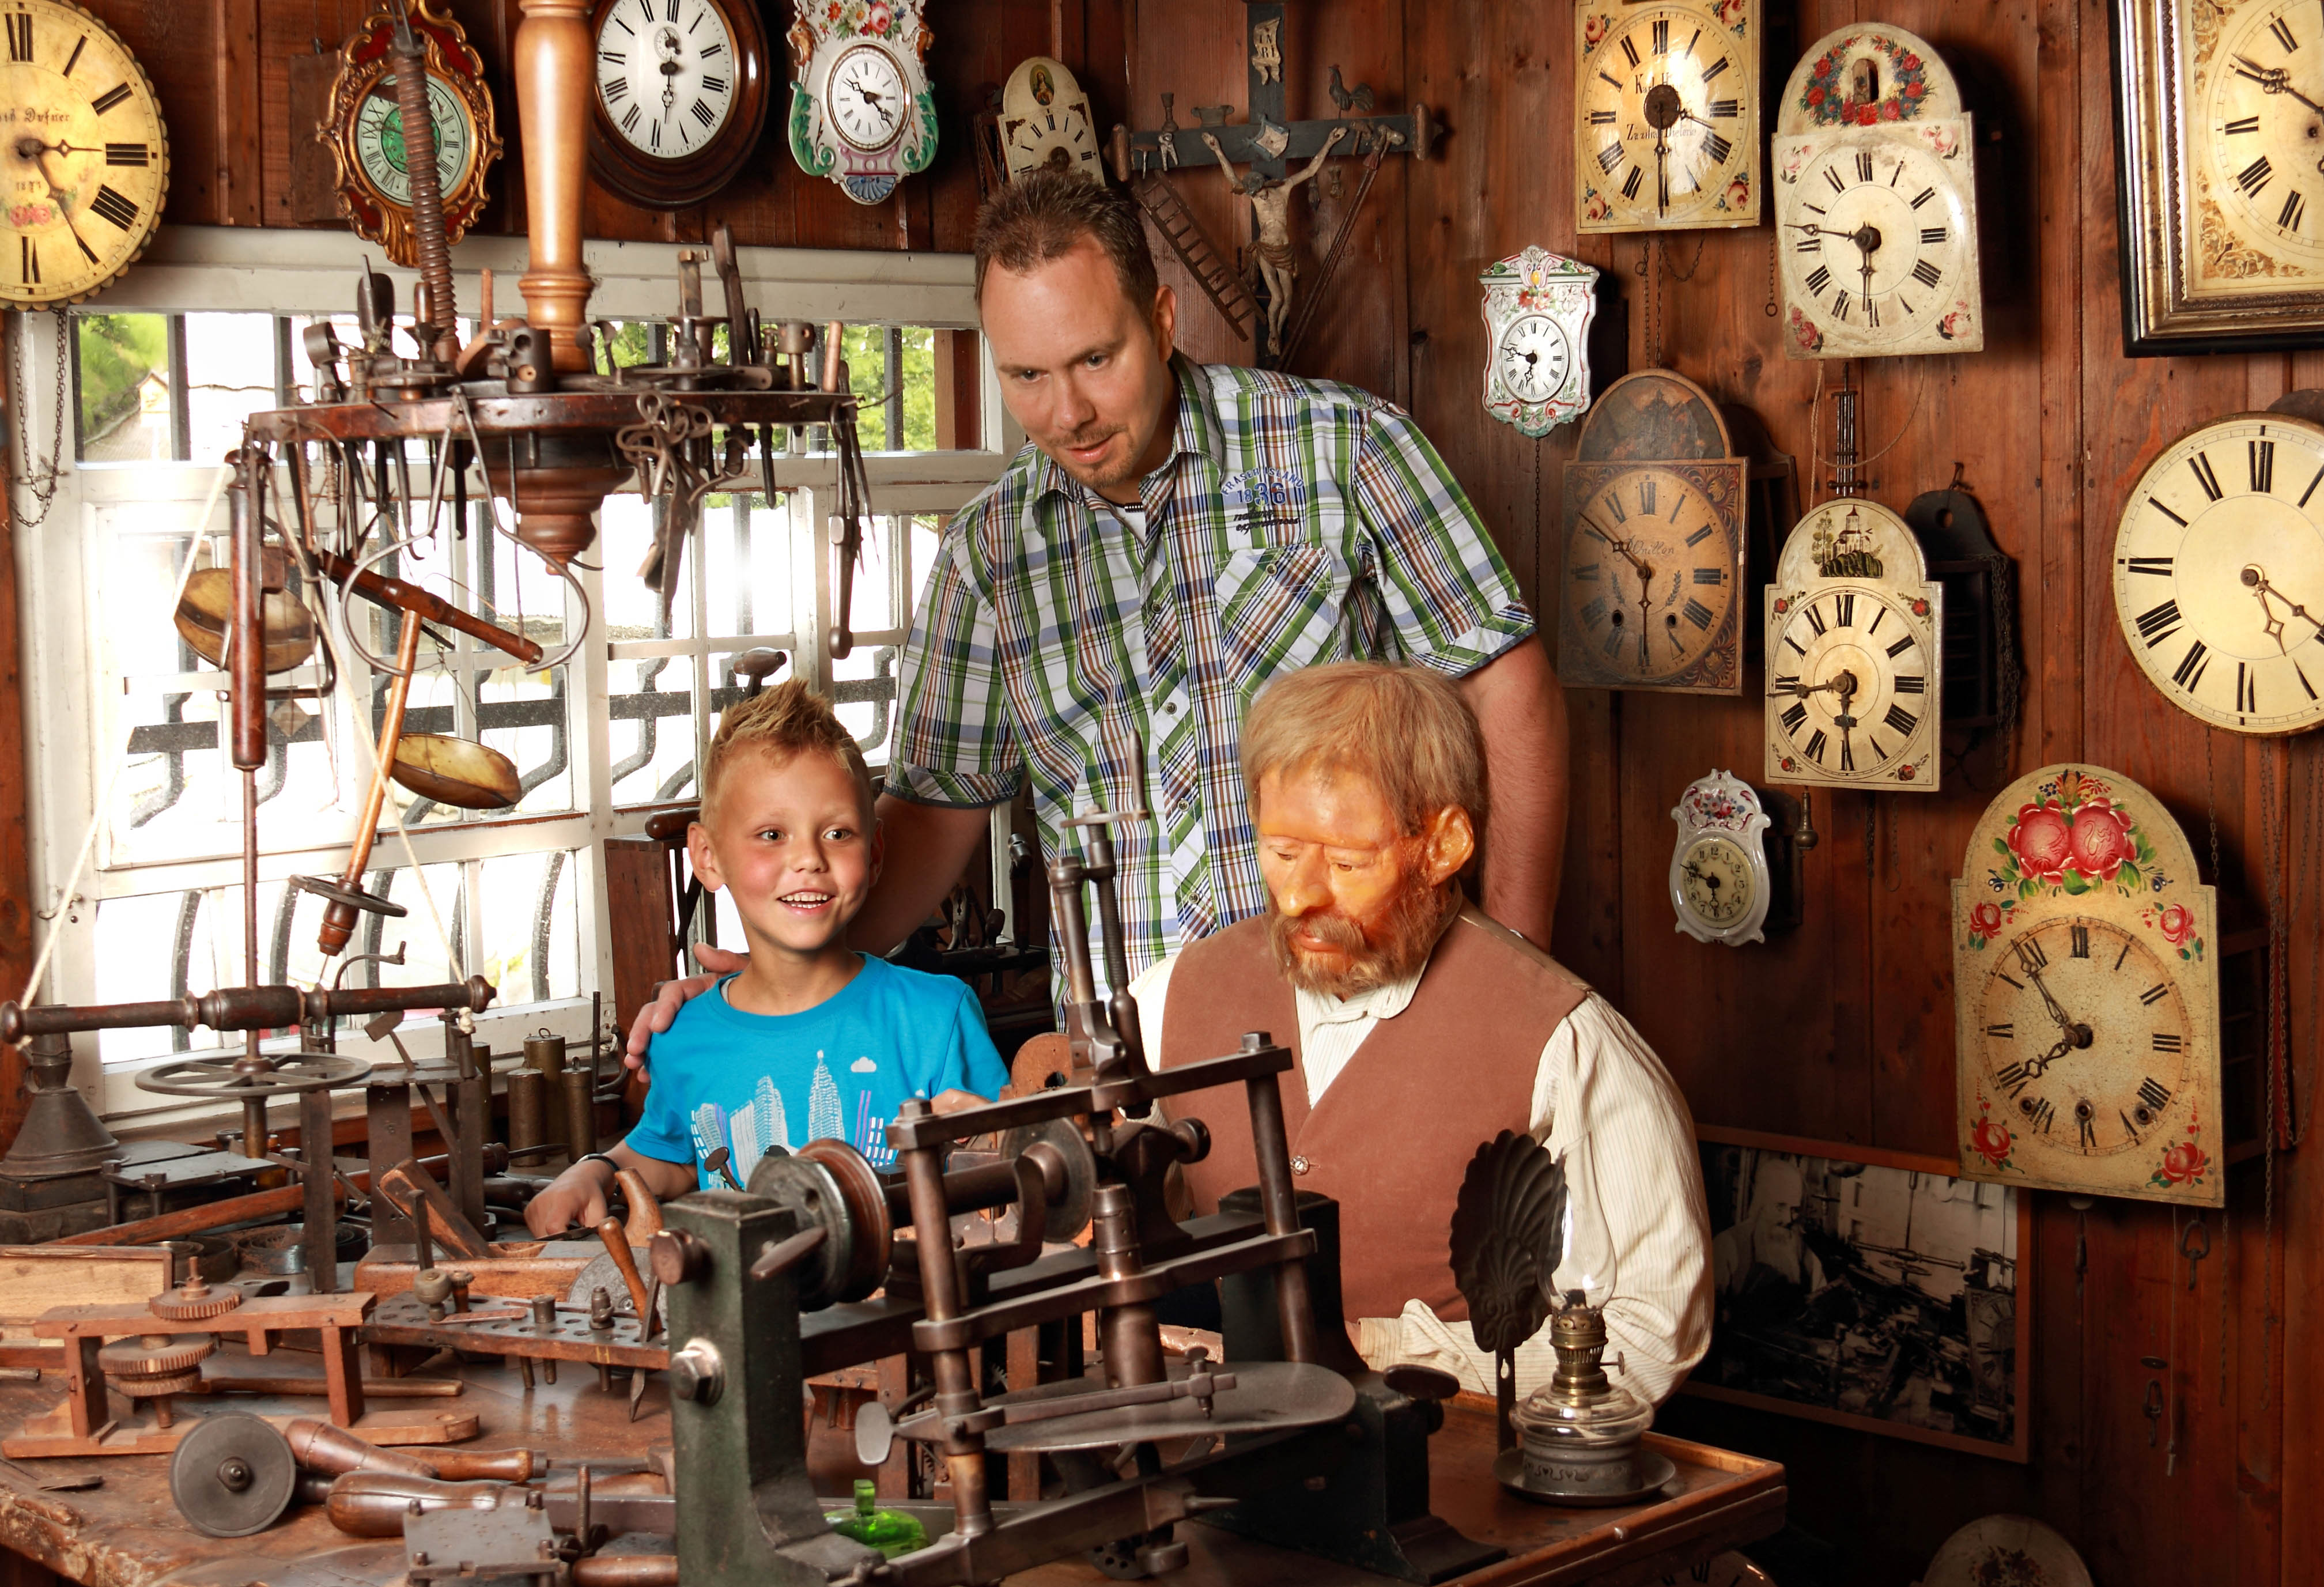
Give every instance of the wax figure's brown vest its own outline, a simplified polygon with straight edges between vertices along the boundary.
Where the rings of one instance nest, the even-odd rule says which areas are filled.
[[[1539,1058],[1554,1029],[1582,1001],[1587,989],[1522,939],[1475,912],[1464,912],[1441,937],[1406,1010],[1375,1026],[1312,1110],[1303,1060],[1279,1080],[1296,1188],[1327,1194],[1340,1202],[1345,1315],[1394,1317],[1415,1297],[1449,1322],[1467,1317],[1449,1266],[1449,1231],[1460,1183],[1474,1150],[1503,1130],[1526,1131]],[[1263,1029],[1300,1058],[1296,999],[1272,956],[1265,918],[1252,918],[1185,949],[1169,976],[1160,1064],[1165,1068],[1234,1051],[1243,1032]],[[1185,1172],[1198,1213],[1214,1213],[1222,1195],[1258,1181],[1240,1086],[1173,1099],[1171,1112],[1208,1117],[1214,1124],[1211,1154]]]

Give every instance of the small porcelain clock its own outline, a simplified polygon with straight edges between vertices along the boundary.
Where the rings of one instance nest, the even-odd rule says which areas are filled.
[[[1786,85],[1771,152],[1788,356],[1827,358],[1979,351],[1984,335],[1970,122],[1943,61],[1917,36],[1885,24],[1854,24],[1825,36],[1803,57]]]
[[[1489,331],[1484,399],[1489,413],[1532,438],[1582,414],[1591,401],[1586,339],[1596,311],[1597,269],[1531,245],[1481,272],[1482,313]]]
[[[2191,845],[2153,794],[2116,771],[2056,764],[2025,775],[1991,802],[1970,838],[1960,877],[1953,882],[1953,957],[1957,1020],[1957,1122],[1962,1175],[1972,1179],[2208,1206],[2224,1204],[2224,1174],[2218,1163],[2221,1084],[2215,889],[2200,883]]]
[[[1704,942],[1735,946],[1765,940],[1763,927],[1770,905],[1772,881],[1763,837],[1770,824],[1753,789],[1724,770],[1714,770],[1689,786],[1671,813],[1678,829],[1668,878],[1670,896],[1676,918],[1675,929]]]
[[[1822,503],[1794,526],[1779,557],[1775,582],[1766,590],[1766,775],[1770,781],[1899,791],[1938,791],[1942,586],[1931,579],[1916,537],[1895,513],[1869,500],[1842,497]]]
[[[1019,63],[1003,88],[1000,128],[1007,169],[1013,181],[1036,170],[1071,171],[1101,183],[1100,150],[1087,98],[1073,74],[1061,61],[1038,55]]]
[[[1759,0],[1584,0],[1575,8],[1575,169],[1579,229],[1584,234],[1756,226],[1760,207]]]
[[[2151,683],[2175,705],[2212,725],[2259,735],[2301,732],[2324,723],[2324,425],[2274,412],[2252,412],[2218,419],[2174,441],[2146,468],[2122,509],[2115,543],[2113,581],[2116,615],[2128,650]]]
[[[885,201],[902,176],[924,171],[936,156],[938,120],[925,63],[934,39],[923,18],[923,0],[797,0],[797,19],[788,35],[795,69],[788,137],[795,160],[806,174],[829,178],[859,204]]]

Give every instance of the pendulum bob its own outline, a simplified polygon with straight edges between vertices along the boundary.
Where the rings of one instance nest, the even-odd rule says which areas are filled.
[[[551,337],[553,366],[559,373],[584,373],[589,364],[580,338],[593,282],[582,262],[582,223],[594,46],[587,23],[591,0],[519,0],[521,17],[513,40],[513,73],[522,143],[530,254],[528,267],[519,282],[530,325]]]
[[[559,568],[595,542],[595,515],[606,495],[628,483],[632,470],[618,455],[609,431],[586,430],[574,432],[530,431],[485,438],[485,466],[489,476],[507,482],[507,493],[516,517],[516,538]]]
[[[232,618],[235,572],[229,567],[198,569],[189,579],[173,618],[179,634],[197,655],[214,666],[223,665]],[[266,592],[262,602],[264,670],[268,674],[283,672],[302,664],[314,650],[315,629],[305,606],[285,591]]]
[[[1506,1557],[1506,1550],[1466,1537],[1431,1512],[1427,1440],[1443,1424],[1442,1387],[1374,1373],[1356,1356],[1346,1333],[1342,1296],[1339,1206],[1332,1197],[1300,1191],[1296,1199],[1299,1225],[1316,1234],[1316,1250],[1305,1262],[1310,1307],[1324,1363],[1349,1375],[1357,1393],[1348,1421],[1360,1433],[1346,1447],[1344,1462],[1319,1490],[1294,1482],[1272,1490],[1205,1521],[1256,1538],[1415,1582],[1443,1582]],[[1222,1280],[1223,1356],[1236,1362],[1284,1359],[1277,1287],[1266,1269],[1229,1275]],[[1221,1213],[1257,1216],[1261,1211],[1261,1192],[1253,1186],[1222,1197]]]
[[[537,1069],[521,1068],[509,1073],[507,1087],[509,1112],[508,1143],[512,1155],[542,1145],[546,1139],[546,1117],[547,1077]]]
[[[72,1058],[69,1038],[60,1033],[33,1037],[23,1048],[30,1072],[29,1103],[13,1148],[0,1161],[0,1243],[28,1243],[86,1232],[108,1223],[102,1171],[106,1162],[121,1155],[122,1146],[104,1127],[82,1093],[69,1082]]]
[[[394,781],[410,791],[440,803],[470,809],[494,810],[512,807],[521,796],[518,770],[505,755],[473,741],[445,734],[407,734],[399,739],[389,771]]]

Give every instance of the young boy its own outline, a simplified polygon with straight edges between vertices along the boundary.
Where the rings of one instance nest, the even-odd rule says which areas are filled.
[[[651,1084],[639,1123],[620,1145],[572,1165],[530,1204],[526,1223],[537,1236],[602,1221],[616,1167],[636,1170],[659,1199],[723,1183],[706,1164],[715,1149],[729,1149],[728,1169],[743,1184],[762,1153],[830,1137],[848,1140],[882,1169],[894,1161],[883,1132],[905,1097],[927,1096],[945,1111],[996,1096],[1008,1078],[971,990],[958,980],[899,968],[846,946],[846,927],[863,904],[881,863],[870,775],[857,745],[824,699],[792,680],[727,709],[709,752],[698,818],[688,832],[689,860],[708,890],[727,891],[752,950],[747,966],[687,1006],[649,1051]]]

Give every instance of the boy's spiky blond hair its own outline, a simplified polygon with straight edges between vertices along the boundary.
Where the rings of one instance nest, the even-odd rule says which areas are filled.
[[[765,756],[778,768],[803,752],[828,755],[852,774],[861,792],[866,821],[870,820],[874,797],[869,769],[855,740],[835,714],[831,702],[800,680],[792,678],[727,707],[710,746],[703,781],[700,820],[709,822],[725,779],[752,751]]]

